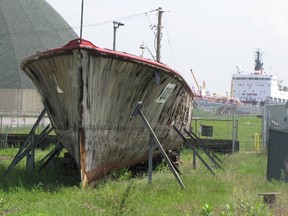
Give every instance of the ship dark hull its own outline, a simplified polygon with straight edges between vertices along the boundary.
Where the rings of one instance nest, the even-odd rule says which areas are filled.
[[[86,41],[72,41],[64,47],[35,54],[25,59],[22,63],[22,68],[32,80],[42,98],[43,103],[47,110],[48,114],[58,138],[77,162],[82,172],[82,179],[91,183],[107,174],[113,169],[129,166],[148,159],[148,148],[149,134],[140,118],[131,119],[131,115],[138,101],[143,101],[142,111],[150,123],[163,147],[166,150],[177,148],[183,142],[170,125],[174,124],[179,128],[185,127],[189,129],[192,112],[192,100],[193,96],[187,84],[177,72],[164,65],[134,56],[114,51],[101,49]]]

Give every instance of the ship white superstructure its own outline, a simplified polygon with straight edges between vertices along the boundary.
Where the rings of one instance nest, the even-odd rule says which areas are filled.
[[[259,103],[263,104],[268,102],[272,102],[283,103],[288,101],[288,88],[283,85],[282,81],[279,81],[275,75],[266,73],[264,70],[261,60],[262,53],[258,49],[255,54],[255,68],[253,73],[249,74],[244,74],[241,70],[239,66],[237,66],[237,73],[232,76],[232,84],[233,88],[232,92],[234,98],[237,98],[243,102],[256,104]]]

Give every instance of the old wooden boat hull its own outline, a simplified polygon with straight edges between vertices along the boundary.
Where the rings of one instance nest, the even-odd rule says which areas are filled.
[[[72,41],[63,47],[35,54],[23,60],[22,68],[34,83],[41,97],[55,131],[60,140],[78,164],[82,171],[82,180],[86,179],[91,183],[107,174],[113,169],[132,165],[148,159],[148,148],[149,134],[140,118],[131,119],[131,115],[138,101],[142,101],[143,105],[142,111],[148,120],[165,150],[176,148],[183,143],[171,126],[174,123],[178,128],[189,127],[191,119],[193,94],[186,82],[178,73],[165,65],[132,55],[99,48],[87,41],[81,39]]]

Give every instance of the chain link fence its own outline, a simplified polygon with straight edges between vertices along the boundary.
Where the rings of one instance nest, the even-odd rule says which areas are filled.
[[[202,139],[215,139],[226,140],[239,141],[239,147],[240,151],[250,152],[251,151],[262,151],[266,149],[267,136],[267,132],[266,116],[263,107],[247,106],[224,105],[214,104],[210,104],[200,105],[194,109],[192,124],[192,131],[198,135]],[[210,134],[207,134],[207,128],[210,129]]]
[[[39,116],[40,115],[27,115],[7,114],[2,114],[4,115],[0,115],[0,148],[7,148],[8,146],[8,139],[13,136],[18,135],[22,135],[24,136],[28,134],[37,120]],[[39,134],[50,122],[48,116],[45,116],[41,121],[35,132],[37,134]]]
[[[263,107],[248,106],[222,105],[210,103],[205,105],[201,104],[194,109],[192,123],[192,130],[196,135],[202,139],[218,139],[239,141],[239,145],[240,151],[263,151],[266,147],[266,126],[266,117],[263,113]],[[8,136],[12,134],[28,134],[39,116],[37,115],[0,114],[0,149],[7,145]],[[50,123],[49,119],[46,115],[41,121],[41,122],[35,132],[38,133]],[[210,134],[207,134],[207,129],[209,130]],[[202,133],[206,130],[206,134]]]

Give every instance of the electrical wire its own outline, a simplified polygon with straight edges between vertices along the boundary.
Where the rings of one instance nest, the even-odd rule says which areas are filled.
[[[112,22],[116,20],[122,21],[126,21],[131,20],[142,18],[146,16],[147,16],[147,14],[155,12],[155,10],[153,10],[147,12],[133,15],[124,17],[117,18],[100,22],[83,25],[82,28],[85,28],[97,26],[106,24],[110,24]],[[36,31],[17,32],[1,33],[0,32],[0,36],[11,35],[22,35],[40,33],[47,33],[55,31],[66,31],[70,29],[74,29],[75,30],[81,28],[81,26],[72,26],[74,27],[56,28],[51,29]]]
[[[168,26],[166,22],[165,16],[163,16],[164,18],[164,22],[166,27],[165,30],[166,28],[166,33],[167,35],[169,47],[171,55],[173,65],[174,69],[176,68],[174,60],[174,58],[172,50],[171,42],[168,31],[168,27],[166,26]]]
[[[88,24],[83,26],[88,27],[92,27],[94,26],[108,24],[109,22],[109,24],[114,21],[116,20],[119,21],[124,21],[137,19],[145,16],[146,13],[150,13],[149,12],[145,12],[145,13],[138,14],[124,17],[108,20],[100,22]]]
[[[153,25],[149,16],[148,17],[148,13],[145,13],[146,16],[148,20],[150,28],[154,34],[155,37],[157,37],[155,30],[154,32],[155,25]],[[155,11],[157,10],[152,10],[154,11],[150,11],[150,13]]]

